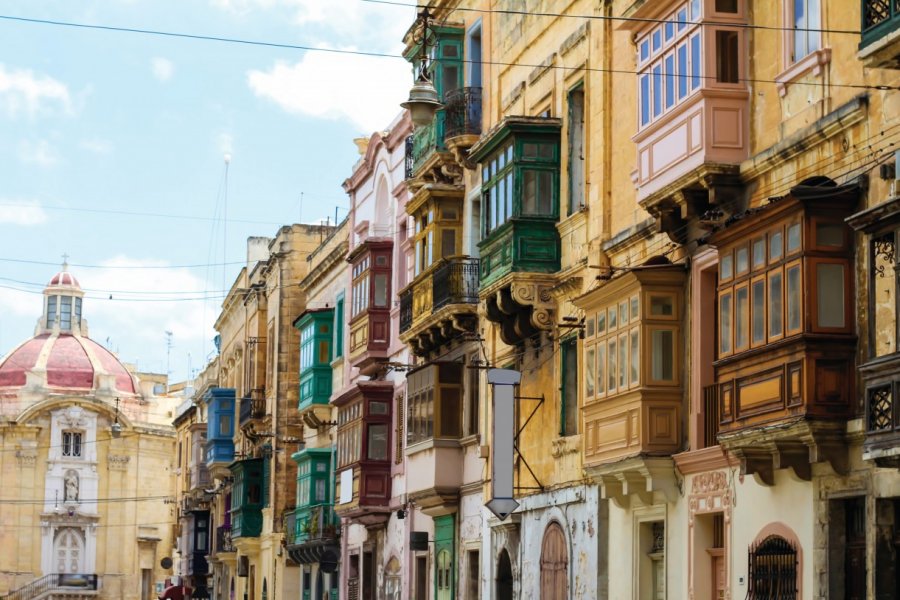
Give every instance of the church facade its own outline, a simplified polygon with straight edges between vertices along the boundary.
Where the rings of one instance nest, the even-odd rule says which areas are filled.
[[[88,303],[77,279],[65,269],[52,278],[42,294],[43,309],[33,337],[14,348],[0,363],[0,546],[0,596],[30,586],[41,586],[64,594],[76,589],[99,598],[154,599],[169,572],[161,566],[162,559],[171,555],[175,519],[171,499],[174,494],[173,464],[174,438],[168,398],[155,396],[152,382],[141,382],[134,372],[104,347],[89,338],[84,309]]]

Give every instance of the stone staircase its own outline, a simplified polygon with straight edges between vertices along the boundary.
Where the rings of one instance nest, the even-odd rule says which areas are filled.
[[[98,595],[100,587],[100,578],[95,574],[60,574],[49,574],[36,579],[25,585],[0,597],[0,600],[85,600]]]

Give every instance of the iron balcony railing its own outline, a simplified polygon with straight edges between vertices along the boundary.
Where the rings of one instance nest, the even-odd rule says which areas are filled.
[[[718,385],[715,384],[703,387],[703,407],[704,413],[703,420],[704,428],[703,447],[710,447],[718,444],[717,436],[719,431],[720,417],[720,409],[718,389]]]
[[[255,419],[261,419],[265,417],[266,411],[265,389],[261,388],[250,390],[250,393],[243,397],[240,404],[240,423],[242,426],[249,421]]]
[[[861,49],[891,33],[900,27],[900,0],[861,0],[862,30]]]
[[[399,324],[400,332],[403,332],[407,330],[411,327],[413,319],[413,289],[409,288],[400,294],[400,307]]]
[[[444,100],[446,120],[444,139],[465,135],[481,135],[482,126],[482,87],[463,87],[446,93]]]
[[[405,141],[405,178],[410,180],[413,176],[414,170],[414,160],[413,156],[414,140],[414,135],[409,135]]]
[[[95,574],[77,574],[67,573],[63,574],[55,573],[43,576],[15,590],[4,596],[0,596],[4,600],[29,600],[53,591],[72,592],[95,590],[99,590],[99,577]]]
[[[866,413],[867,431],[871,433],[876,433],[893,431],[897,425],[897,414],[894,406],[893,395],[894,390],[892,383],[871,388],[867,391],[866,398]]]
[[[479,276],[479,260],[474,258],[453,258],[442,260],[442,264],[434,271],[433,280],[433,309],[437,310],[448,304],[469,304],[478,302]]]
[[[215,549],[217,553],[221,552],[223,553],[234,552],[235,548],[233,544],[231,526],[229,525],[218,526],[216,530],[216,544]]]

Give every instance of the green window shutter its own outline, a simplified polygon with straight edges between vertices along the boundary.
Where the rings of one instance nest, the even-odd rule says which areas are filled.
[[[335,315],[334,330],[334,357],[337,358],[343,356],[343,333],[344,311],[344,295],[342,293],[337,296]]]

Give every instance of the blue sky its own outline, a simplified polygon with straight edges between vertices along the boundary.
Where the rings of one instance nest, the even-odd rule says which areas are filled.
[[[173,332],[170,370],[177,381],[205,363],[220,301],[184,300],[222,294],[224,268],[179,266],[235,263],[245,259],[245,237],[274,234],[280,224],[301,220],[300,198],[303,193],[302,222],[345,216],[348,203],[341,186],[358,157],[352,139],[385,127],[397,113],[413,79],[404,61],[51,26],[0,20],[0,243],[0,355],[32,335],[41,310],[39,293],[67,252],[72,270],[88,293],[84,308],[91,336],[145,370],[166,371],[166,330]],[[351,0],[148,0],[42,1],[4,1],[0,14],[14,16],[399,54],[402,35],[415,17],[412,9]],[[231,153],[227,190],[227,242],[223,249],[224,154]],[[224,276],[229,286],[241,266],[228,264]]]

